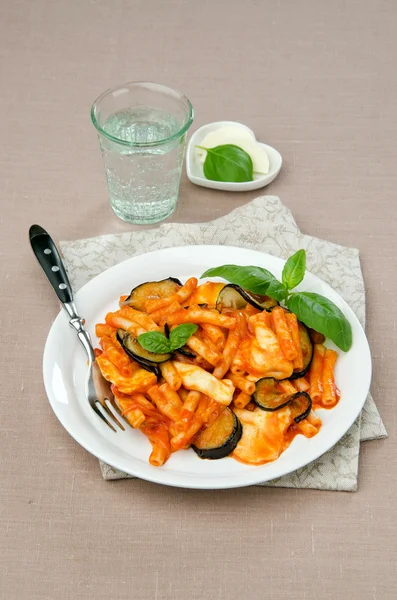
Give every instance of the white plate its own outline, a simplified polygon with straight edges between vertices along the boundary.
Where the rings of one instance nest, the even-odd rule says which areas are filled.
[[[61,423],[74,439],[91,453],[111,465],[130,474],[156,483],[189,488],[213,489],[246,486],[267,481],[291,472],[309,463],[330,449],[346,432],[359,414],[368,393],[371,375],[371,357],[365,334],[353,312],[338,294],[316,276],[307,273],[300,288],[320,293],[332,300],[345,314],[353,327],[353,346],[348,353],[340,353],[336,369],[336,382],[343,396],[335,409],[318,411],[324,426],[314,438],[296,437],[290,447],[274,462],[257,467],[242,464],[230,458],[214,461],[200,460],[191,449],[174,453],[163,467],[157,468],[149,465],[150,444],[144,435],[132,429],[114,433],[98,418],[89,406],[84,397],[85,357],[74,331],[70,328],[66,314],[62,311],[56,318],[49,333],[45,347],[43,365],[45,388],[53,410]],[[224,264],[257,265],[268,269],[279,278],[285,261],[253,250],[221,246],[188,246],[161,250],[132,258],[109,269],[93,279],[77,292],[75,298],[79,313],[85,317],[88,329],[95,341],[94,324],[103,321],[107,312],[118,309],[118,298],[142,282],[174,276],[184,281],[191,276],[199,276],[208,268]]]
[[[200,162],[198,154],[195,150],[196,145],[200,145],[206,135],[222,127],[229,126],[238,126],[246,130],[255,138],[254,132],[246,126],[237,122],[223,121],[208,124],[198,129],[192,136],[187,147],[186,160],[186,169],[189,180],[194,184],[209,188],[235,192],[239,192],[253,190],[261,188],[269,184],[277,177],[282,165],[282,158],[279,152],[271,146],[258,141],[268,155],[270,166],[269,173],[265,175],[256,175],[254,181],[248,182],[221,182],[209,180],[204,176],[202,164]]]

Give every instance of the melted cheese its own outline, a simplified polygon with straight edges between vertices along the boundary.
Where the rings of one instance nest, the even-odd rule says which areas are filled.
[[[233,457],[242,462],[255,465],[259,465],[276,460],[289,444],[290,440],[284,435],[294,419],[288,406],[283,409],[272,412],[263,411],[258,408],[253,411],[249,411],[244,409],[234,409],[236,416],[240,419],[243,429],[243,434],[236,448],[233,453]]]
[[[217,299],[220,292],[226,284],[225,283],[211,282],[205,282],[207,283],[198,286],[188,300],[186,305],[207,304],[210,306],[216,306]]]
[[[223,405],[228,405],[232,402],[233,394],[235,389],[231,381],[227,379],[219,380],[210,373],[197,366],[174,361],[173,364],[181,378],[185,388],[189,390],[193,390],[201,392]]]
[[[250,374],[259,378],[264,377],[273,377],[276,379],[284,379],[290,377],[293,371],[293,363],[285,358],[281,350],[275,333],[260,320],[257,320],[250,324],[254,332],[254,336],[246,338],[241,344],[234,362],[235,365],[244,369]]]
[[[118,369],[102,353],[96,360],[103,376],[106,380],[115,384],[120,391],[126,394],[130,394],[136,392],[144,392],[149,387],[155,384],[157,380],[156,375],[138,366],[135,369],[129,377],[123,376]]]

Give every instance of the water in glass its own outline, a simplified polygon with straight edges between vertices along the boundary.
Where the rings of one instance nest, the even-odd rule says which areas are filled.
[[[141,106],[117,112],[109,116],[103,126],[103,130],[112,137],[132,143],[153,144],[145,146],[124,146],[100,135],[101,145],[111,205],[116,214],[124,220],[135,223],[147,224],[161,221],[171,214],[176,206],[185,146],[185,135],[163,144],[155,143],[170,137],[180,129],[181,124],[169,113],[160,109]]]

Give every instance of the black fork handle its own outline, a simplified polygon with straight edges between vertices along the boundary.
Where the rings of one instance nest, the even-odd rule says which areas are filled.
[[[56,245],[49,234],[40,226],[36,224],[30,227],[29,232],[29,236],[31,247],[47,278],[54,290],[59,300],[64,304],[73,302],[73,295],[71,286],[64,266]]]

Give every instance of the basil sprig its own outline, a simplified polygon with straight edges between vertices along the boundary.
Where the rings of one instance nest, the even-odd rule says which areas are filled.
[[[225,265],[207,270],[201,278],[214,276],[221,277],[232,283],[239,285],[252,293],[269,296],[279,301],[284,301],[287,308],[297,316],[299,320],[309,327],[323,334],[330,339],[343,351],[348,351],[352,344],[352,327],[340,309],[331,301],[320,294],[309,292],[290,292],[303,280],[306,269],[306,251],[301,249],[287,259],[282,274],[282,282],[278,281],[269,271],[261,267],[249,266],[243,267],[235,265]]]
[[[174,328],[170,333],[168,337],[159,331],[152,331],[144,333],[138,336],[138,341],[144,349],[150,352],[161,354],[169,353],[180,348],[185,345],[186,341],[195,333],[198,327],[197,325],[189,323],[185,323]]]
[[[288,296],[288,291],[283,284],[276,279],[267,269],[255,266],[250,266],[242,267],[234,265],[225,265],[207,270],[201,277],[219,276],[230,282],[238,285],[250,292],[261,295],[267,295],[279,301],[283,300]]]
[[[213,148],[206,148],[198,145],[197,148],[206,151],[206,157],[203,165],[203,169],[205,177],[210,180],[225,182],[246,182],[253,181],[253,164],[250,155],[241,148],[232,144],[226,144],[217,146]]]

